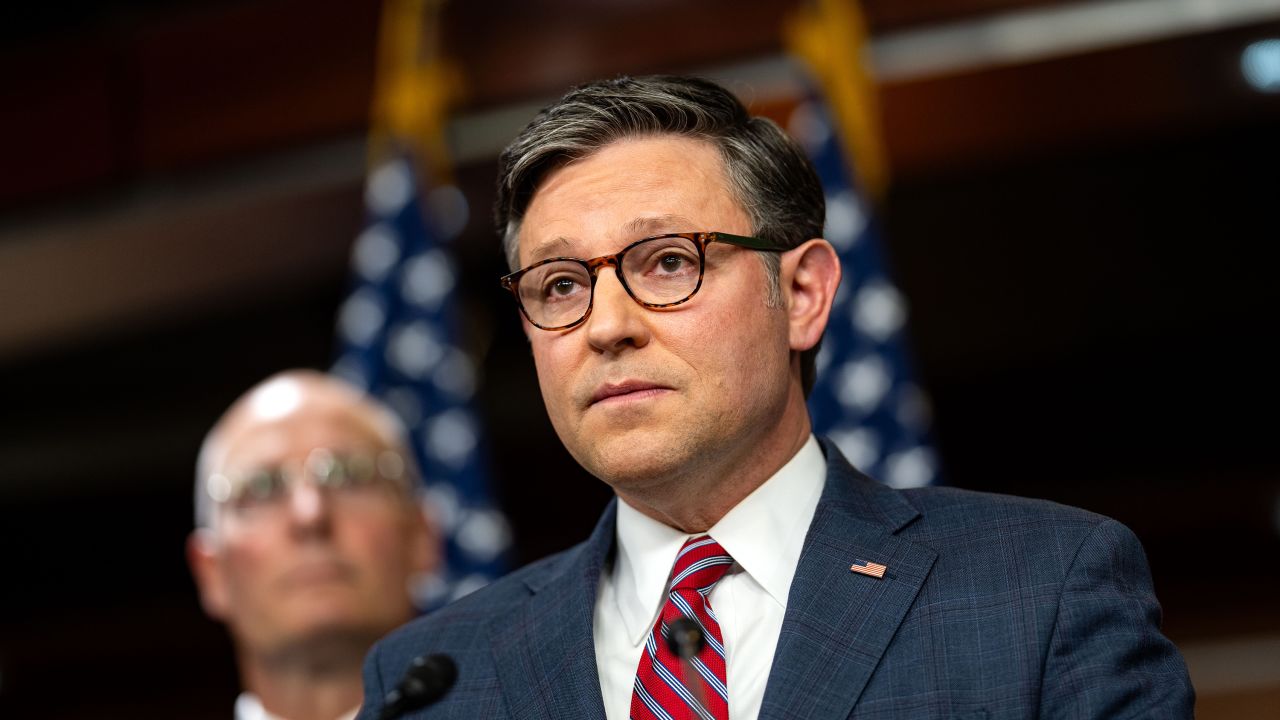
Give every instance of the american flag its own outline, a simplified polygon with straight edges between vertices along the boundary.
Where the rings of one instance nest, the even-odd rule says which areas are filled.
[[[913,379],[904,333],[908,315],[906,300],[887,275],[877,226],[856,186],[825,103],[811,98],[793,112],[787,128],[807,150],[823,185],[827,208],[825,235],[839,253],[844,273],[818,358],[818,378],[808,402],[815,432],[828,436],[857,468],[893,487],[915,487],[936,483],[939,473],[936,456],[929,441],[929,412],[927,398]]]
[[[850,568],[851,571],[857,573],[877,578],[883,578],[887,570],[887,566],[877,563],[869,561],[857,560]]]
[[[372,392],[396,411],[407,426],[426,483],[429,505],[446,540],[447,565],[436,577],[425,579],[415,591],[421,607],[428,609],[477,589],[502,573],[511,531],[504,517],[489,501],[481,424],[470,406],[478,377],[472,361],[458,346],[458,328],[453,292],[456,276],[448,245],[467,222],[467,201],[455,186],[437,186],[424,195],[420,191],[416,169],[409,154],[395,154],[369,172],[365,190],[367,223],[352,247],[352,289],[339,311],[336,328],[341,351],[331,371]]]

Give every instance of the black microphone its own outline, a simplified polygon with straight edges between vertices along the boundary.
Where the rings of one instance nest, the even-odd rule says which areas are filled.
[[[684,661],[690,660],[702,651],[705,644],[705,639],[700,625],[695,621],[687,617],[681,617],[668,624],[667,644],[672,653]]]
[[[419,709],[440,699],[453,685],[457,677],[457,666],[451,658],[443,654],[433,654],[415,658],[398,686],[385,696],[379,720],[392,720],[411,710]]]
[[[692,659],[698,655],[705,646],[705,637],[700,624],[687,617],[682,617],[670,622],[667,626],[668,633],[666,639],[668,649],[681,661],[683,673],[683,683],[691,692],[700,705],[707,707],[706,699],[702,687],[702,681],[692,664]]]

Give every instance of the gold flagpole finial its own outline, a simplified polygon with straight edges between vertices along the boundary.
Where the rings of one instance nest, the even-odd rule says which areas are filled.
[[[455,66],[444,59],[440,41],[440,14],[444,0],[386,0],[381,17],[369,147],[369,164],[374,165],[401,144],[408,144],[435,183],[447,181],[452,171],[446,134],[449,108],[460,99],[463,91],[461,75]]]

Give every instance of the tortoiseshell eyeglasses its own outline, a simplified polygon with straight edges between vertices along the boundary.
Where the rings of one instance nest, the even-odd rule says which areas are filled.
[[[678,305],[689,300],[701,287],[705,270],[706,246],[718,242],[759,251],[783,252],[789,248],[762,239],[719,232],[693,232],[664,234],[637,240],[616,253],[587,260],[564,257],[549,258],[502,277],[501,285],[513,293],[521,311],[531,324],[543,330],[565,330],[581,324],[591,313],[598,271],[605,266],[613,266],[619,280],[630,297],[643,307],[657,309]]]

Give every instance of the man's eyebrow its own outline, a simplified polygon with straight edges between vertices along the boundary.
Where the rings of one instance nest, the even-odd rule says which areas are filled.
[[[645,217],[633,219],[623,227],[627,235],[644,236],[675,231],[685,232],[702,229],[696,228],[691,220],[680,215],[669,214],[653,217]]]
[[[648,236],[671,232],[687,232],[695,230],[695,224],[686,217],[673,214],[636,218],[623,225],[623,233],[633,240]],[[565,236],[556,236],[538,244],[530,250],[529,263],[537,262],[550,257],[573,256],[574,241]]]
[[[535,246],[530,252],[530,262],[536,262],[546,258],[560,256],[565,256],[569,254],[569,250],[572,246],[572,242],[565,236],[556,236]]]

